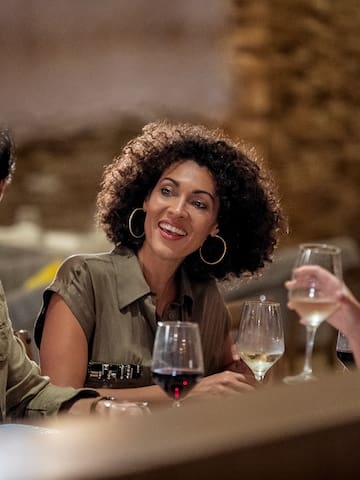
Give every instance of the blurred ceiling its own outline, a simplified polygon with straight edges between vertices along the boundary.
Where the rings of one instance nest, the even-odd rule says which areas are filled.
[[[145,121],[176,112],[177,117],[197,115],[221,121],[229,110],[229,72],[223,42],[230,6],[227,0],[183,0],[179,2],[135,0],[102,0],[64,0],[58,2],[43,0],[2,0],[0,7],[0,63],[2,73],[0,79],[0,122],[10,126],[18,139],[56,131],[69,131],[78,128],[95,126],[102,122],[112,122],[124,116],[133,116]]]

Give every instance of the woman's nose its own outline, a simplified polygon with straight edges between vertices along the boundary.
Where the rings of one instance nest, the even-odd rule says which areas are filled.
[[[178,199],[174,199],[174,201],[171,206],[170,209],[173,214],[179,216],[185,216],[186,214],[186,201],[180,198]]]

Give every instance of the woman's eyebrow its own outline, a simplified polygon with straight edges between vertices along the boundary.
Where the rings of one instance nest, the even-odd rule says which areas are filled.
[[[176,185],[177,186],[179,186],[179,182],[178,182],[172,178],[170,177],[164,177],[160,180],[163,181],[167,180],[170,181]]]
[[[211,193],[209,191],[203,190],[195,190],[191,193],[198,194],[204,194],[208,195],[215,203],[215,196]],[[174,179],[170,177],[165,177],[161,180],[163,181],[166,180],[172,182],[175,186],[179,187],[180,185],[180,183]]]
[[[213,201],[214,202],[215,202],[215,198],[213,194],[207,191],[203,190],[196,190],[192,193],[199,194],[205,194],[209,196]]]

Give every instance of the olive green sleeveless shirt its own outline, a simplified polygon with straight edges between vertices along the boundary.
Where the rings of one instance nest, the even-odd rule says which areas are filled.
[[[65,260],[59,269],[53,281],[46,289],[43,296],[43,305],[35,325],[35,342],[40,346],[46,312],[52,292],[58,293],[69,307],[79,322],[86,336],[89,346],[89,361],[111,364],[122,364],[141,365],[141,377],[122,381],[116,388],[152,385],[150,370],[152,352],[156,327],[158,319],[149,286],[144,277],[136,255],[125,247],[118,247],[111,252],[96,254],[74,255]],[[224,351],[224,342],[230,331],[230,317],[215,281],[197,282],[190,281],[184,269],[180,269],[179,282],[179,295],[176,301],[170,304],[165,311],[161,320],[198,322],[200,331],[204,358],[205,375],[213,374],[221,369],[221,358]]]

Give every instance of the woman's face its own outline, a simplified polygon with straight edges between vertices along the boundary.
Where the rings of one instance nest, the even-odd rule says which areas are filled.
[[[169,260],[175,260],[179,263],[187,256],[199,248],[209,235],[214,235],[218,232],[217,223],[217,218],[219,207],[219,200],[216,194],[216,188],[214,180],[208,169],[200,166],[192,160],[186,160],[170,166],[163,174],[155,186],[149,197],[144,202],[143,207],[146,212],[145,225],[145,240],[142,250],[158,257]]]

